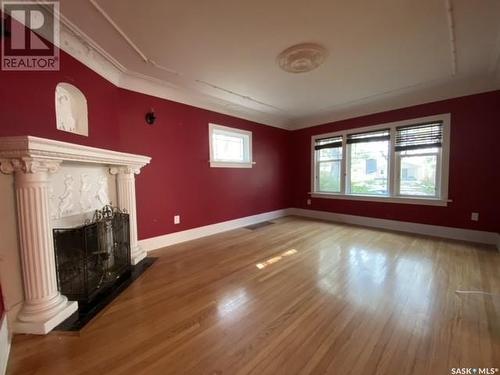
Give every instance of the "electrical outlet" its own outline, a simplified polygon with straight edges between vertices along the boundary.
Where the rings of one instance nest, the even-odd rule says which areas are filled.
[[[307,205],[311,205],[311,199],[307,199]]]
[[[478,221],[479,219],[479,213],[475,212],[472,212],[471,215],[471,220],[474,221]]]
[[[180,224],[180,215],[175,215],[174,218],[174,224]]]

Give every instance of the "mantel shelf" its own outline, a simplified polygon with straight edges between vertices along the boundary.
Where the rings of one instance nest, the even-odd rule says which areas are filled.
[[[14,137],[0,137],[0,159],[25,158],[33,158],[49,160],[56,160],[110,165],[117,166],[128,166],[140,168],[150,163],[151,158],[147,156],[125,153],[81,145],[31,136],[16,136]]]

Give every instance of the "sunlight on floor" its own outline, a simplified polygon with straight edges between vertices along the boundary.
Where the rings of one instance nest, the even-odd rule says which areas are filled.
[[[285,257],[293,255],[297,253],[298,253],[298,251],[294,249],[293,249],[286,251],[279,255],[268,259],[266,261],[259,263],[255,264],[258,269],[262,269],[270,265],[279,261]]]

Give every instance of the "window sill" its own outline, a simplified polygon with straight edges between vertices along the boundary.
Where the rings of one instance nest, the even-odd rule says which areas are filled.
[[[244,163],[232,162],[226,162],[210,161],[210,167],[213,168],[252,168],[255,163],[255,162]]]
[[[389,197],[377,196],[355,195],[348,195],[331,193],[327,193],[313,192],[314,193],[309,193],[311,197],[315,198],[332,199],[352,200],[365,201],[379,202],[390,203],[411,204],[418,205],[441,206],[447,206],[451,200],[445,200],[434,198],[425,198],[403,197]]]

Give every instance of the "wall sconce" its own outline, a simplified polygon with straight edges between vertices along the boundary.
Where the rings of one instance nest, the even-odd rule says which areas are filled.
[[[150,111],[146,113],[145,118],[147,124],[152,125],[155,123],[156,117],[156,116],[153,109],[150,110]]]

